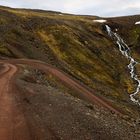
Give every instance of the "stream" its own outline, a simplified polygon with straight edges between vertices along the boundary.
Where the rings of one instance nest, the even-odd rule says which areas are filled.
[[[119,50],[122,54],[123,55],[128,59],[130,63],[129,62],[128,69],[130,70],[130,74],[132,79],[137,82],[137,87],[134,93],[129,95],[131,96],[130,97],[131,101],[135,103],[136,104],[140,105],[140,101],[134,97],[137,97],[135,96],[139,94],[140,90],[140,79],[139,79],[135,70],[135,68],[138,63],[133,57],[132,57],[130,48],[128,46],[124,41],[117,33],[113,32],[109,26],[107,25],[105,25],[106,29],[107,32],[110,37],[115,41],[119,48]]]

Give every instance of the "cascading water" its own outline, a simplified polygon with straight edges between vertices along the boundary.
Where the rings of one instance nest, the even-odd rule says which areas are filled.
[[[131,101],[132,101],[137,104],[140,105],[140,101],[137,99],[135,99],[135,97],[138,93],[139,95],[140,89],[140,79],[138,79],[138,77],[135,71],[135,67],[138,63],[138,62],[134,60],[134,59],[131,55],[130,50],[128,46],[118,34],[112,31],[110,27],[108,25],[104,25],[106,26],[106,31],[107,31],[109,36],[114,40],[115,40],[118,46],[120,51],[122,54],[123,55],[128,59],[130,63],[129,63],[128,67],[130,71],[131,78],[137,82],[138,84],[135,92],[132,94],[130,96]]]

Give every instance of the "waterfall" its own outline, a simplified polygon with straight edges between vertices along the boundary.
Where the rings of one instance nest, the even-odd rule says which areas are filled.
[[[136,91],[132,94],[130,96],[131,101],[132,101],[137,104],[140,105],[140,101],[134,97],[139,94],[140,90],[140,79],[138,79],[138,77],[135,71],[135,68],[138,63],[133,57],[132,57],[130,49],[128,46],[118,34],[112,31],[110,27],[107,25],[105,25],[106,29],[107,32],[110,37],[115,41],[119,48],[119,50],[122,54],[123,55],[128,59],[130,63],[129,62],[128,69],[130,70],[130,74],[132,79],[137,82],[137,86]]]

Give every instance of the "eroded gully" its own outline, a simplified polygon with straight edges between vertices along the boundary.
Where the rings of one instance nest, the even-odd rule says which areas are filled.
[[[109,26],[108,25],[104,25],[106,26],[106,30],[109,36],[115,41],[119,48],[119,50],[122,54],[123,55],[128,59],[130,63],[128,65],[128,69],[130,70],[130,74],[132,79],[137,82],[137,86],[136,91],[132,94],[130,94],[130,98],[132,102],[133,101],[134,103],[139,105],[140,107],[140,102],[137,98],[136,100],[136,94],[137,96],[140,92],[140,79],[139,79],[137,74],[135,70],[136,66],[138,63],[133,57],[132,57],[130,48],[128,46],[124,41],[117,33],[113,32]]]

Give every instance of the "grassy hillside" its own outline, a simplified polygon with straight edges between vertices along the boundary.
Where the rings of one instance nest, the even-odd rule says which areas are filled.
[[[130,106],[129,95],[134,92],[135,84],[130,78],[129,72],[126,66],[128,62],[121,54],[118,50],[117,46],[112,41],[107,35],[107,34],[103,29],[103,24],[93,22],[94,19],[98,19],[98,17],[92,16],[80,16],[65,14],[57,12],[44,11],[36,10],[14,9],[4,7],[0,7],[0,56],[7,58],[28,58],[41,60],[54,65],[59,68],[66,72],[95,91],[95,93],[106,98],[111,101],[118,106],[120,106],[125,109]],[[133,48],[133,51],[135,51],[135,55],[138,59],[140,36],[139,38],[140,30],[140,26],[133,26],[134,22],[130,27],[129,25],[130,20],[126,17],[127,20],[123,20],[126,18],[112,19],[108,19],[108,24],[115,28],[117,27],[121,30],[120,32]],[[140,16],[137,16],[137,19],[140,19]],[[128,32],[129,27],[130,28],[130,32]],[[129,109],[126,110],[129,112]]]

